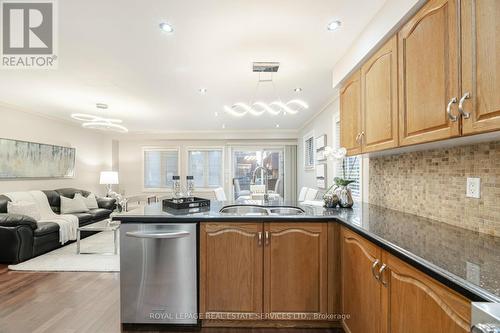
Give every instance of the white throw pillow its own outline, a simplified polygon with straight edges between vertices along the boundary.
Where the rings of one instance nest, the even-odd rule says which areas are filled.
[[[62,196],[60,197],[61,203],[61,214],[66,214],[79,213],[88,212],[89,210],[85,204],[84,200],[82,198],[75,195],[76,196],[72,199]]]
[[[76,192],[75,197],[81,197],[85,204],[88,209],[95,209],[99,208],[98,205],[96,197],[93,193],[91,193],[86,197],[84,197],[81,193],[77,193]]]
[[[41,215],[37,205],[35,203],[24,201],[19,201],[15,202],[8,202],[7,205],[7,212],[11,214],[16,214],[25,215],[30,217],[37,221],[41,220]]]

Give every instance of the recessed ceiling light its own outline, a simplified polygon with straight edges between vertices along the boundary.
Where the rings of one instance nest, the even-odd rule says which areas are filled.
[[[337,20],[330,22],[327,26],[327,28],[329,31],[333,31],[339,28],[342,24],[342,22],[338,20]]]
[[[298,87],[293,90],[297,93],[298,93],[302,91],[303,89],[299,87]]]
[[[278,128],[281,126],[278,124],[277,123],[275,127]]]
[[[201,88],[198,90],[200,94],[206,94],[207,93],[207,89],[205,88]]]
[[[169,23],[163,22],[159,24],[160,29],[165,32],[170,33],[172,33],[174,31],[173,27]]]

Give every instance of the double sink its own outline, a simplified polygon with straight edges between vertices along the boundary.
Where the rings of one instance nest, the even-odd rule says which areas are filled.
[[[230,205],[222,208],[219,212],[223,214],[239,216],[290,216],[306,214],[304,210],[298,207],[290,206],[272,206],[246,205]]]

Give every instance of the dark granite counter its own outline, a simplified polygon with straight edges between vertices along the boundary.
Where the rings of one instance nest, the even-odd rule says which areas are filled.
[[[500,238],[478,233],[436,221],[368,204],[355,205],[352,209],[326,209],[322,207],[308,206],[287,202],[271,202],[266,206],[297,206],[305,210],[305,214],[293,216],[238,216],[218,213],[223,206],[236,203],[222,203],[212,202],[211,209],[200,212],[178,211],[164,211],[159,203],[143,207],[130,212],[113,216],[113,220],[119,220],[123,223],[192,223],[212,221],[222,222],[267,221],[307,222],[320,221],[340,223],[377,244],[384,249],[445,284],[473,301],[487,301],[500,302]],[[256,200],[244,204],[263,204]]]

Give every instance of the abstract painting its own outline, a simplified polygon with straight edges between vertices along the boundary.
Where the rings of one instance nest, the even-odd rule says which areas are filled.
[[[0,138],[0,179],[33,178],[70,178],[74,177],[75,171],[75,156],[76,152],[75,148],[66,147],[30,142]]]

